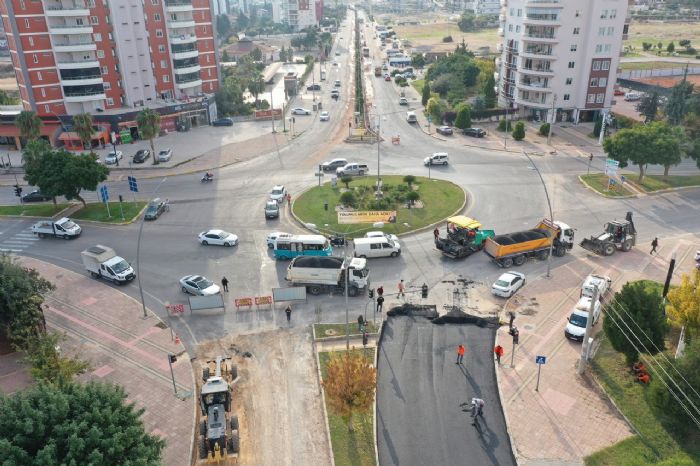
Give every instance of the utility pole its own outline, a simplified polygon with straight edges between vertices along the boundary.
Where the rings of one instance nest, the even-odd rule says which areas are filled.
[[[271,89],[270,92],[270,106],[271,110],[272,128],[272,133],[275,133],[274,121],[275,117],[274,113],[273,96],[273,89]]]
[[[598,302],[598,288],[594,286],[593,295],[591,299],[591,304],[589,307],[588,316],[585,329],[584,338],[582,344],[581,356],[578,368],[579,375],[584,372],[590,350],[589,345],[589,337],[592,326],[594,311],[595,307]]]
[[[523,150],[523,153],[527,158],[538,175],[543,186],[545,193],[549,211],[550,221],[552,227],[556,227],[553,218],[553,214],[550,197],[549,198],[547,187],[539,170],[537,166],[526,151]],[[549,253],[547,259],[547,270],[546,277],[551,279],[551,259],[553,251],[554,243],[554,237],[551,243],[550,242]]]
[[[552,105],[552,113],[551,120],[548,132],[547,141],[547,145],[550,145],[552,130],[554,124],[556,120],[556,112],[555,107],[557,98],[557,94],[553,94]]]
[[[376,193],[378,197],[380,190],[381,183],[380,172],[380,132],[381,116],[377,114],[377,135],[376,133],[377,141],[377,174]]]

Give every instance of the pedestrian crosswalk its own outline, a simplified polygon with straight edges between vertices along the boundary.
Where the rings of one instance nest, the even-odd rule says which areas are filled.
[[[31,232],[30,227],[13,235],[6,235],[6,233],[0,233],[0,252],[5,253],[19,253],[30,247],[34,242],[40,240]]]

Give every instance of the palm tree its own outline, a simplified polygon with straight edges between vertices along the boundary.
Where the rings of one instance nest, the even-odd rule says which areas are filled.
[[[92,141],[94,132],[92,115],[88,113],[84,113],[73,116],[73,129],[80,139],[84,149],[90,150],[92,154]]]
[[[42,122],[36,113],[32,111],[22,111],[17,117],[15,123],[20,132],[21,138],[29,142],[39,138]]]
[[[148,139],[150,143],[151,151],[153,158],[153,165],[158,164],[158,160],[155,152],[153,139],[160,133],[160,114],[150,109],[146,108],[137,115],[136,120],[139,132],[143,138]]]
[[[250,80],[248,84],[248,89],[253,95],[255,99],[255,105],[258,109],[258,96],[265,91],[265,83],[263,79],[262,75],[258,75]]]

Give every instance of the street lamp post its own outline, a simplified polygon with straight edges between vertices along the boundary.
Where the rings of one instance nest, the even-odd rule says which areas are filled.
[[[537,173],[539,177],[545,192],[546,198],[548,205],[550,222],[554,227],[553,213],[550,198],[548,192],[547,187],[539,170],[537,166],[528,154],[523,149],[523,153],[527,158],[534,169]],[[553,239],[550,244],[548,257],[547,260],[547,270],[546,277],[549,278],[551,277],[551,259],[554,243]]]
[[[552,105],[552,115],[550,124],[547,137],[547,145],[550,145],[552,130],[554,124],[556,120],[556,112],[555,107],[557,99],[557,94],[553,94]]]
[[[142,233],[145,222],[145,217],[141,222],[137,239],[136,268],[137,280],[141,301],[143,312],[143,318],[146,319],[147,315],[144,296],[141,282],[140,265],[140,246]],[[153,195],[155,195],[160,187],[167,179],[165,176],[156,187],[153,192]]]

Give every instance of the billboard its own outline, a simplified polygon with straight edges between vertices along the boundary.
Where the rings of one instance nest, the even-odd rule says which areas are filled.
[[[338,224],[378,223],[376,222],[392,223],[396,223],[397,216],[396,211],[359,211],[341,212],[343,211],[337,213],[338,217]]]

